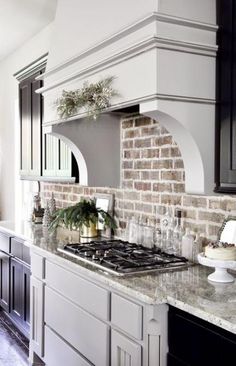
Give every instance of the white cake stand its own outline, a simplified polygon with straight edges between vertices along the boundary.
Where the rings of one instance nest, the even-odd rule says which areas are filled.
[[[208,276],[209,280],[214,282],[229,283],[234,281],[234,277],[226,271],[228,270],[226,269],[231,269],[236,270],[236,261],[228,261],[211,259],[206,257],[204,253],[200,253],[199,255],[198,253],[198,260],[200,264],[210,267],[214,267],[215,268],[215,272],[214,272]]]

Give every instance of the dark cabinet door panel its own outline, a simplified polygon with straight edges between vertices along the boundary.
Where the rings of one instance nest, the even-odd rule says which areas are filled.
[[[177,365],[200,366],[205,366],[212,365],[217,366],[230,365],[235,356],[236,344],[236,335],[235,335],[196,317],[174,308],[170,307],[168,318],[168,335],[169,349],[168,366]]]
[[[31,83],[31,96],[32,100],[31,107],[32,108],[31,113],[31,154],[30,158],[31,160],[30,169],[36,174],[41,175],[41,149],[42,129],[42,111],[41,113],[42,105],[41,98],[43,97],[35,91],[41,87],[41,80],[35,80],[35,75]]]
[[[9,304],[10,298],[10,293],[9,295],[10,289],[9,277],[10,273],[9,257],[10,256],[5,253],[0,251],[0,305],[5,311],[9,312],[10,308],[9,310],[10,302]]]
[[[27,337],[29,335],[30,321],[30,270],[29,266],[25,265],[22,263],[14,259],[11,259],[11,287],[10,285],[11,291],[10,315]]]
[[[23,280],[22,282],[23,274],[23,265],[15,260],[11,258],[11,300],[10,313],[13,318],[17,321],[20,322],[23,317]]]
[[[218,109],[216,127],[216,192],[236,193],[236,4],[234,0],[218,0],[218,22],[219,26],[218,37],[219,50],[217,64],[218,62],[217,73],[217,87]]]
[[[31,70],[26,78],[19,83],[19,100],[20,122],[20,171],[21,179],[29,179],[44,180],[46,177],[51,180],[59,181],[63,177],[63,181],[67,178],[69,182],[77,180],[79,176],[78,171],[78,167],[76,161],[72,156],[72,152],[64,142],[53,136],[43,133],[42,129],[43,117],[43,99],[41,95],[35,91],[43,86],[43,81],[36,78],[45,71],[45,64],[39,71]]]
[[[30,249],[24,244],[22,240],[16,237],[10,237],[0,232],[0,307],[5,310],[18,328],[29,338],[30,320]]]
[[[27,266],[23,266],[23,325],[27,331],[29,331],[30,325],[30,270]]]
[[[42,82],[35,79],[42,73],[39,71],[20,82],[19,87],[19,99],[20,121],[20,152],[21,162],[20,167],[22,176],[41,176],[41,147],[42,125],[42,98],[40,94],[36,93],[36,90],[42,86]]]
[[[19,92],[20,114],[20,167],[22,174],[26,174],[29,170],[29,166],[28,161],[30,152],[29,149],[30,133],[30,129],[29,127],[31,123],[31,93],[30,82],[28,79],[21,82],[19,86]]]

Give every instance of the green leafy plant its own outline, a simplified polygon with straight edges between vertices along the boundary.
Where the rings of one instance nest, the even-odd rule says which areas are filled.
[[[53,220],[50,226],[50,229],[55,229],[59,226],[63,226],[71,230],[76,229],[81,229],[83,225],[89,227],[92,222],[95,226],[99,221],[105,224],[103,225],[112,229],[116,229],[116,224],[114,218],[107,212],[101,209],[96,207],[96,204],[94,200],[87,200],[83,199],[75,205],[65,208],[59,209],[55,212],[53,216]]]
[[[103,79],[96,83],[91,83],[85,82],[82,88],[73,91],[69,91],[63,90],[61,99],[60,97],[56,102],[57,106],[57,112],[61,118],[67,118],[77,113],[81,108],[85,108],[87,112],[88,116],[93,117],[95,120],[99,114],[105,109],[110,106],[110,99],[114,96],[119,94],[113,89],[111,85],[115,77],[108,77]]]

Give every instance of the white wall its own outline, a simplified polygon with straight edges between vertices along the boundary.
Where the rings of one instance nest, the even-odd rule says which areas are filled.
[[[0,63],[0,151],[0,216],[1,220],[13,220],[16,213],[19,209],[23,184],[19,181],[19,136],[17,132],[19,122],[16,118],[16,110],[18,94],[18,84],[13,74],[26,66],[44,54],[48,52],[51,37],[52,23],[35,36]]]

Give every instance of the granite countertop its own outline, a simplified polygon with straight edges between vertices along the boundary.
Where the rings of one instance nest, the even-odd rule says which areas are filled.
[[[212,272],[212,268],[196,265],[183,270],[151,273],[152,274],[135,275],[124,277],[109,275],[92,266],[81,261],[67,256],[57,251],[57,248],[68,242],[78,242],[78,233],[72,233],[63,229],[59,230],[55,233],[49,233],[48,230],[40,225],[35,225],[25,222],[16,223],[7,221],[0,221],[0,231],[19,237],[26,241],[30,245],[41,250],[46,251],[49,256],[57,256],[57,260],[70,265],[74,270],[79,269],[80,273],[98,281],[148,304],[154,304],[167,303],[210,322],[231,332],[236,334],[236,282],[227,284],[223,284],[210,282],[207,278],[208,274]]]

